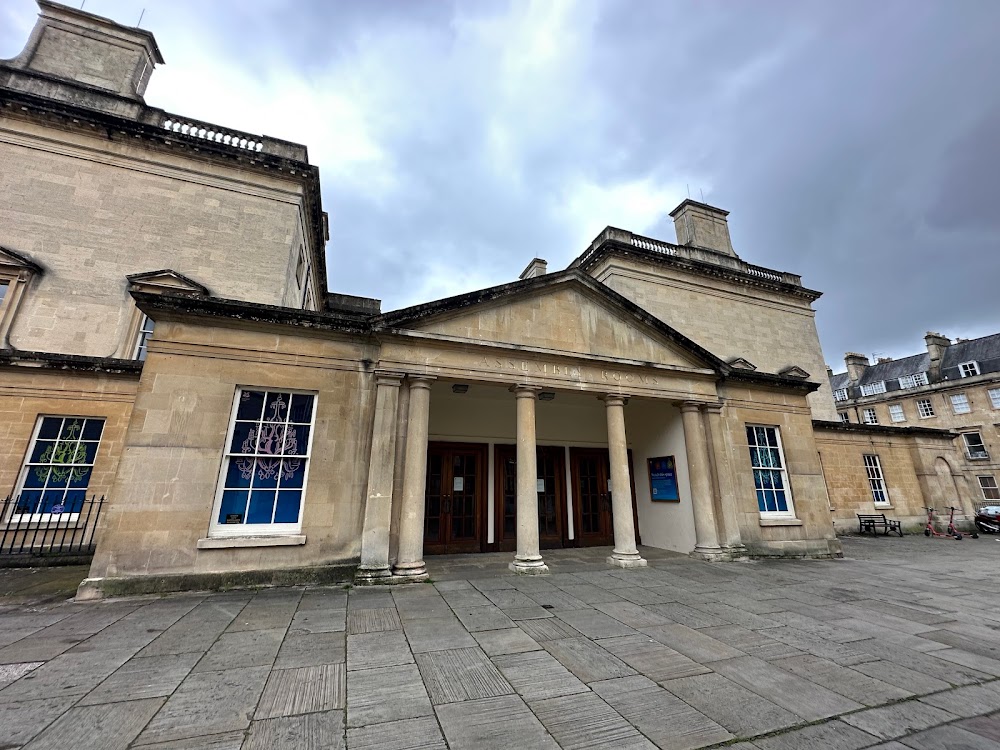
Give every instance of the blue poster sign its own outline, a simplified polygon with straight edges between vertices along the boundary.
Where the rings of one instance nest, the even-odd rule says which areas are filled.
[[[650,481],[651,497],[652,501],[680,501],[676,473],[675,456],[648,458],[648,468]]]

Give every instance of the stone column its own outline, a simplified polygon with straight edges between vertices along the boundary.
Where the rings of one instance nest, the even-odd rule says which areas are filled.
[[[607,562],[618,567],[629,568],[646,566],[647,562],[639,554],[637,550],[624,415],[624,406],[625,396],[617,394],[608,394],[603,398],[606,410],[611,477],[611,484],[614,542],[614,548],[611,556],[607,558]]]
[[[396,447],[397,413],[402,373],[375,372],[376,388],[375,411],[371,445],[364,523],[361,544],[361,561],[355,577],[358,583],[375,583],[390,577],[389,558],[389,536],[391,516]]]
[[[542,559],[539,549],[536,437],[535,426],[535,405],[538,388],[529,386],[515,386],[517,425],[516,453],[517,467],[517,493],[516,497],[517,521],[517,551],[514,560],[508,567],[513,571],[520,574],[540,574],[549,571]]]
[[[746,556],[746,548],[742,543],[738,520],[738,513],[730,462],[727,453],[723,422],[721,416],[723,403],[711,403],[704,406],[706,426],[710,451],[710,468],[712,472],[716,517],[719,523],[720,544],[728,555],[733,558]]]
[[[410,395],[405,456],[398,558],[393,570],[395,576],[411,580],[424,580],[428,577],[423,559],[423,549],[427,455],[430,396],[430,386],[435,377],[409,375]]]
[[[699,402],[685,402],[681,404],[682,418],[693,507],[696,536],[696,546],[693,554],[708,560],[717,560],[722,558],[723,554],[719,544],[713,502],[712,484],[709,464],[707,439],[701,416]]]

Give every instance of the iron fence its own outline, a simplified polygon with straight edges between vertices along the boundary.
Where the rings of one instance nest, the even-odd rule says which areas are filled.
[[[3,499],[0,513],[0,556],[25,555],[93,555],[95,533],[105,501],[105,496],[79,499],[70,505],[62,504],[43,510],[41,505],[22,501],[20,496],[8,496]]]

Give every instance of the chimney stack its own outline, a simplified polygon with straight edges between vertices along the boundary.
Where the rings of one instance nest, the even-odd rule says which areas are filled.
[[[844,359],[850,381],[854,384],[859,382],[870,365],[868,357],[862,354],[854,353],[845,353]]]
[[[727,219],[728,212],[712,206],[685,198],[670,214],[674,220],[677,244],[706,249],[738,258],[732,247]]]
[[[522,281],[528,279],[547,274],[547,261],[539,258],[534,258],[521,273],[519,277]]]
[[[947,349],[951,344],[950,339],[939,333],[933,332],[928,332],[925,336],[925,342],[929,357],[928,376],[931,381],[935,381],[940,380],[942,366],[944,355]]]

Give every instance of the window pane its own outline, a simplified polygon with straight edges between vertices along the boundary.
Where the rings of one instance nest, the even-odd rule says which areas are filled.
[[[0,282],[0,304],[1,306],[6,295],[9,288],[9,282],[5,280]]]
[[[251,484],[251,480],[253,473],[253,459],[230,459],[230,461],[225,480],[225,488],[249,488]]]
[[[273,510],[275,501],[275,492],[266,490],[255,490],[251,492],[249,511],[247,515],[247,523],[252,524],[270,524],[272,521]]]
[[[273,489],[277,487],[279,471],[281,462],[280,459],[273,458],[260,457],[256,459],[253,478],[253,487]]]
[[[230,453],[251,454],[256,452],[258,428],[259,423],[241,422],[237,422],[234,427],[230,449]]]
[[[304,485],[305,473],[305,461],[300,459],[287,459],[282,460],[281,481],[281,488],[302,488]]]
[[[992,407],[995,408],[1000,409],[1000,387],[995,389],[990,389],[988,392]]]
[[[248,496],[248,491],[226,490],[223,495],[218,522],[221,524],[240,524],[244,522],[246,508]]]
[[[264,401],[264,393],[256,391],[243,391],[238,400],[238,406],[236,418],[239,420],[259,420],[263,411]]]
[[[287,414],[290,401],[290,394],[279,392],[267,392],[265,408],[263,418],[267,422],[282,422],[287,420]]]
[[[282,490],[277,493],[277,503],[274,520],[275,523],[296,523],[299,519],[299,512],[301,497],[301,492],[297,490]]]
[[[314,397],[312,395],[300,394],[294,394],[292,397],[291,407],[288,421],[298,423],[311,423]]]
[[[62,425],[62,418],[56,417],[43,417],[38,433],[38,439],[44,439],[53,440],[57,438]]]
[[[303,455],[307,452],[310,428],[308,425],[291,425],[287,427],[283,447],[283,453],[286,455]]]

